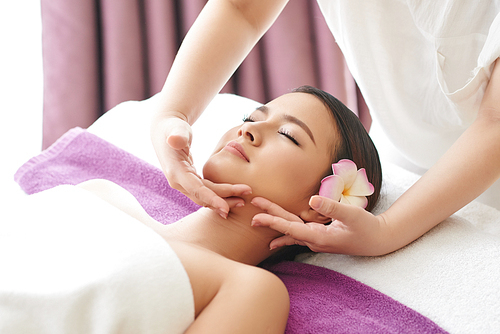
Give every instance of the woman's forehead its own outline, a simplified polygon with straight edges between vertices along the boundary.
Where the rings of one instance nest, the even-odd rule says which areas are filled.
[[[290,113],[292,112],[306,115],[306,117],[310,117],[323,111],[328,111],[326,107],[320,99],[315,96],[311,94],[299,92],[294,92],[292,93],[284,94],[264,105],[273,112],[286,112]]]
[[[327,131],[330,132],[336,128],[334,119],[331,112],[319,98],[311,94],[298,92],[294,92],[283,95],[273,100],[264,106],[270,114],[275,113],[288,114],[297,118],[309,126],[314,133]]]

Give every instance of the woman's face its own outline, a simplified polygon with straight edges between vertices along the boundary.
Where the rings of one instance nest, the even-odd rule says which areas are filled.
[[[338,138],[335,124],[330,112],[319,99],[312,95],[304,93],[291,93],[282,96],[255,110],[242,125],[229,130],[220,140],[215,150],[203,168],[204,177],[216,183],[247,184],[252,188],[253,196],[260,196],[268,199],[289,211],[295,213],[307,206],[309,197],[319,189],[320,181],[331,169],[331,153],[332,145]]]

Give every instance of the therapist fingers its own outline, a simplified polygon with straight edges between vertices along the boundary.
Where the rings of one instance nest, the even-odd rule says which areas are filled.
[[[250,186],[242,184],[230,184],[214,183],[208,180],[204,179],[202,181],[205,186],[210,189],[218,196],[224,199],[228,205],[229,208],[239,207],[245,205],[245,200],[241,197],[253,194]]]
[[[305,224],[303,220],[298,216],[292,213],[287,211],[278,205],[262,197],[254,197],[250,203],[265,212],[254,215],[251,225],[255,227],[264,226],[275,230],[285,235],[285,237],[277,238],[271,243],[270,248],[272,249],[288,245],[299,244],[303,246],[305,242],[317,239],[316,231],[309,224]]]
[[[212,208],[223,217],[227,217],[229,211],[229,207],[228,203],[205,185],[202,181],[201,177],[197,174],[193,165],[193,160],[190,152],[190,148],[192,137],[192,132],[189,124],[179,117],[158,114],[154,116],[151,126],[151,139],[162,169],[171,187],[181,192],[188,197],[194,202],[200,205]]]
[[[285,210],[278,205],[264,198],[260,197],[256,197],[252,199],[251,204],[252,204],[270,215],[280,217],[286,220],[299,222],[303,225],[303,221],[297,216]]]
[[[312,196],[309,202],[310,207],[319,213],[334,220],[338,220],[346,223],[355,224],[362,221],[365,217],[368,212],[362,208],[357,206],[340,203],[331,199],[325,197],[317,196]]]
[[[314,252],[315,248],[314,243],[320,239],[322,234],[325,230],[325,225],[318,223],[306,223],[298,216],[285,210],[278,205],[264,198],[258,197],[252,199],[251,203],[265,212],[255,215],[252,221],[252,226],[256,227],[263,226],[271,228],[285,235],[273,240],[270,245],[270,249],[273,249],[289,245],[302,245],[309,246]]]
[[[208,180],[204,179],[202,181],[204,185],[208,187],[218,195],[225,198],[230,197],[238,196],[238,197],[252,194],[252,190],[250,186],[243,184],[234,184],[214,183]]]
[[[323,197],[313,196],[310,202],[311,208],[323,216],[331,218],[332,222],[328,225],[316,222],[309,222],[305,223],[291,214],[278,207],[266,202],[262,207],[268,206],[266,213],[256,214],[251,225],[269,227],[285,235],[275,239],[270,244],[271,249],[294,244],[308,246],[313,252],[321,252],[358,255],[377,255],[384,251],[384,238],[388,235],[379,218],[359,207],[340,203]]]
[[[328,233],[328,227],[320,223],[306,223],[301,226],[296,225],[296,229],[291,235],[287,235],[274,239],[270,244],[270,249],[272,250],[280,247],[294,245],[298,245],[307,246],[312,252],[333,252],[332,244],[333,240],[332,236],[325,238]]]
[[[181,151],[184,153],[184,158],[183,160],[187,161],[189,165],[193,166],[193,159],[190,150],[192,139],[192,132],[191,128],[188,123],[180,119],[176,118],[172,118],[166,123],[165,128],[166,141],[169,146],[174,150]]]
[[[194,202],[199,205],[213,209],[223,218],[227,218],[230,207],[228,203],[224,199],[220,197],[213,191],[204,185],[201,178],[196,173],[186,172],[179,176],[179,183],[174,184],[169,182],[172,188],[174,188],[178,190],[188,197]]]
[[[285,235],[275,239],[270,243],[270,249],[272,250],[283,246],[296,245],[308,246],[313,251],[318,252],[325,251],[326,248],[323,247],[324,240],[324,236],[327,231],[327,227],[325,225],[318,223],[305,223],[301,221],[292,221],[279,217],[268,214],[257,214],[252,221],[252,226],[269,227]],[[331,239],[327,239],[327,243],[334,241]]]
[[[168,145],[174,149],[179,150],[189,148],[191,144],[192,140],[192,132],[191,128],[188,123],[178,118],[173,117],[165,121],[164,127],[164,131]]]
[[[334,221],[331,226],[313,222],[307,223],[291,221],[278,217],[266,214],[257,214],[252,222],[252,226],[269,227],[285,235],[271,241],[270,246],[271,250],[285,246],[294,245],[299,245],[306,246],[314,252],[337,253],[341,253],[345,254],[356,253],[352,248],[352,242],[355,238],[351,231],[345,229],[340,222]]]
[[[186,171],[186,167],[192,167],[192,158],[190,152],[190,148],[192,137],[192,132],[188,123],[177,117],[173,116],[155,115],[152,121],[150,130],[151,140],[162,169],[170,183],[175,183],[176,176]],[[178,167],[182,167],[179,171]]]

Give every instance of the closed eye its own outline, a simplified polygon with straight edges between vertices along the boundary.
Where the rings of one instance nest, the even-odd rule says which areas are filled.
[[[277,132],[280,134],[286,137],[294,143],[295,145],[300,146],[299,142],[296,139],[288,130],[284,129],[281,129]],[[257,122],[257,120],[251,115],[245,115],[242,120],[244,122]]]
[[[289,131],[282,129],[278,131],[278,133],[283,135],[292,141],[295,145],[300,146],[299,142],[295,139],[295,138]]]
[[[257,121],[251,116],[253,115],[245,115],[242,120],[244,122],[253,122]]]

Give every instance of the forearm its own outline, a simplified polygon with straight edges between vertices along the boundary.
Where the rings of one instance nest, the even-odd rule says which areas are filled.
[[[500,65],[492,75],[484,97],[476,120],[463,134],[437,163],[417,182],[406,192],[382,215],[390,232],[388,234],[392,250],[398,249],[419,237],[477,197],[496,181],[500,176]]]
[[[210,0],[205,7],[187,34],[177,55],[160,96],[161,112],[169,113],[174,112],[192,125],[211,100],[222,88],[227,81],[279,14],[287,2],[286,0]]]

